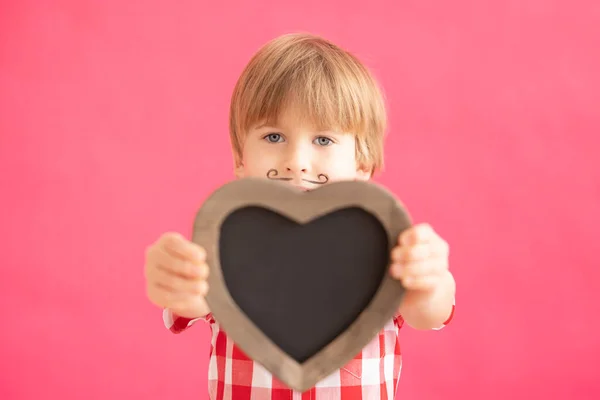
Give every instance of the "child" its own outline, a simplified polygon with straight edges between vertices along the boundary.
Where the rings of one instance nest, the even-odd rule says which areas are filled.
[[[265,45],[251,60],[239,79],[232,96],[230,112],[230,135],[237,177],[286,178],[288,183],[309,191],[327,183],[343,180],[367,180],[382,166],[384,132],[386,128],[386,116],[384,100],[376,82],[364,66],[352,55],[322,38],[305,34],[293,34],[280,37]],[[402,282],[407,291],[398,313],[371,343],[349,363],[304,393],[297,393],[287,388],[260,365],[249,359],[227,336],[212,316],[204,298],[209,289],[206,280],[209,272],[203,249],[175,233],[164,234],[148,249],[146,263],[147,293],[150,300],[163,309],[164,324],[174,333],[182,332],[200,319],[209,323],[212,330],[211,353],[209,364],[209,393],[211,399],[353,399],[394,399],[401,370],[399,330],[405,322],[416,329],[438,329],[446,325],[454,312],[455,282],[448,268],[448,245],[428,224],[419,224],[404,232],[392,252],[390,274]]]

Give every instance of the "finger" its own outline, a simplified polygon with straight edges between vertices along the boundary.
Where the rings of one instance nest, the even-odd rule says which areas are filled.
[[[421,223],[423,224],[418,224],[411,227],[401,233],[399,239],[399,243],[403,245],[411,245],[416,244],[420,242],[428,242],[433,241],[437,237],[436,233],[430,225],[426,223]]]
[[[188,299],[191,295],[184,293],[174,293],[169,289],[154,282],[152,282],[147,285],[147,295],[151,302],[160,307],[170,308],[173,302],[180,302]]]
[[[208,284],[204,279],[193,279],[185,278],[179,275],[163,269],[157,269],[153,277],[152,282],[159,287],[173,293],[181,293],[197,295],[202,295],[206,292]]]
[[[188,316],[188,318],[197,318],[199,314],[198,312],[194,312],[190,313],[190,310],[207,310],[206,300],[202,297],[194,297],[192,298],[188,298],[181,301],[176,301],[172,302],[169,308],[171,309],[173,313],[182,316]]]
[[[402,279],[404,271],[404,264],[398,263],[392,263],[389,269],[389,271],[392,277],[396,279]]]
[[[431,255],[431,247],[427,244],[415,244],[417,245],[403,246],[398,246],[393,249],[391,257],[393,262],[400,263],[407,263],[412,261],[416,261],[429,258]]]
[[[189,279],[206,279],[209,273],[209,269],[205,262],[201,262],[200,264],[196,264],[177,257],[163,249],[157,247],[152,249],[149,256],[158,268]]]
[[[434,288],[437,283],[439,277],[435,275],[422,275],[424,276],[402,278],[402,283],[405,288],[411,290],[429,290]]]
[[[422,261],[416,261],[405,264],[402,268],[402,278],[414,278],[427,275],[438,275],[442,273],[447,267],[447,260],[444,258],[438,258]]]
[[[425,275],[432,275],[439,274],[447,267],[447,260],[442,258],[440,259],[432,259],[421,261],[414,261],[407,263],[392,263],[390,267],[390,274],[397,279],[404,279],[410,277],[415,277]]]
[[[440,244],[421,243],[416,245],[406,246],[398,246],[392,250],[391,259],[393,262],[400,263],[406,263],[414,261],[418,261],[447,256],[447,248]]]
[[[206,261],[206,251],[200,246],[187,240],[180,233],[171,233],[163,235],[163,244],[166,251],[176,257],[198,264]]]
[[[203,296],[182,292],[174,292],[163,286],[162,285],[153,283],[147,286],[147,295],[151,302],[160,307],[173,309],[174,307],[183,308],[189,307],[193,303],[203,299]]]

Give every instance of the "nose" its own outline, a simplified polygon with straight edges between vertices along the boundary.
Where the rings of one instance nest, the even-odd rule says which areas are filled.
[[[296,174],[303,174],[309,172],[310,168],[311,160],[310,150],[300,145],[289,146],[286,156],[284,165],[287,171]]]

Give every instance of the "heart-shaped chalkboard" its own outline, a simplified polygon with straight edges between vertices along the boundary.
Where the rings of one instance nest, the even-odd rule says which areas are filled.
[[[246,178],[228,183],[217,190],[208,198],[196,215],[192,240],[205,248],[210,269],[207,301],[216,320],[241,350],[262,365],[280,380],[295,390],[305,391],[336,370],[344,366],[372,340],[397,311],[404,291],[402,285],[388,275],[390,252],[397,242],[399,234],[411,225],[408,213],[388,191],[374,183],[349,181],[332,183],[310,192],[304,192],[283,183],[256,178]]]

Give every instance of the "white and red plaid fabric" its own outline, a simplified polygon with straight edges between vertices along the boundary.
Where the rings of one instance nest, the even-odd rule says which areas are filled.
[[[166,327],[174,333],[181,333],[200,319],[210,323],[212,334],[208,378],[209,399],[214,400],[337,400],[394,400],[402,366],[402,361],[399,337],[399,331],[405,321],[399,316],[388,322],[380,333],[352,360],[344,367],[330,375],[308,391],[301,393],[289,389],[259,364],[248,358],[228,337],[210,313],[204,318],[192,320],[175,316],[168,310],[164,310],[163,319]],[[448,324],[454,313],[453,305],[452,314],[439,330]]]

